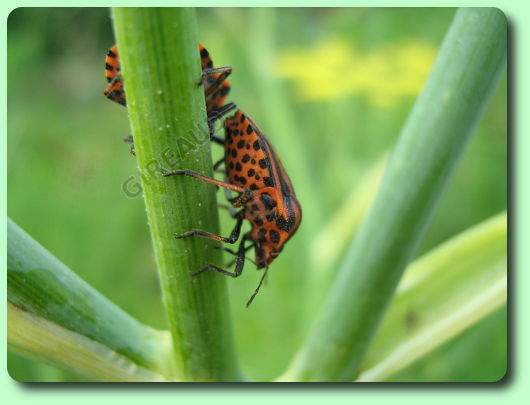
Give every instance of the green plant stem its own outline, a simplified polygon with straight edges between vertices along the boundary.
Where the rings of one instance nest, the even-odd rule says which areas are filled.
[[[506,18],[497,8],[465,8],[458,11],[442,45],[435,65],[404,127],[391,157],[380,188],[370,211],[349,250],[315,328],[297,358],[290,372],[294,380],[311,381],[352,381],[358,376],[362,359],[370,344],[405,267],[412,257],[429,223],[440,196],[454,169],[491,95],[506,64]]]
[[[210,262],[218,263],[220,256],[211,241],[199,237],[177,240],[172,236],[194,229],[201,229],[218,234],[219,230],[215,186],[190,178],[179,177],[167,178],[162,176],[162,170],[189,169],[212,178],[212,166],[203,90],[198,84],[201,76],[195,10],[187,8],[114,8],[113,13],[131,125],[134,139],[139,171],[141,175],[147,214],[162,287],[163,297],[173,341],[177,378],[189,381],[236,381],[241,379],[234,346],[225,280],[223,276],[214,272],[207,272],[193,278],[190,274]]]
[[[94,340],[65,328],[44,318],[23,310],[8,301],[8,347],[9,351],[34,360],[42,362],[61,369],[65,369],[98,381],[111,382],[156,382],[167,381],[166,376],[139,365],[127,357]],[[158,344],[163,347],[172,347],[164,343],[161,339]],[[139,340],[138,343],[143,343],[150,347],[149,342]],[[160,352],[159,359],[164,359],[165,354]]]
[[[9,315],[8,330],[8,341],[9,349],[19,354],[79,373],[92,378],[108,381],[131,380],[159,380],[168,376],[171,365],[166,360],[171,357],[171,349],[166,332],[160,332],[142,324],[123,311],[82,280],[8,218],[7,238],[8,242],[7,248],[8,310]]]
[[[408,267],[397,289],[396,294],[386,314],[375,338],[363,361],[361,374],[358,381],[383,381],[485,317],[505,303],[507,298],[507,218],[504,212],[457,235],[415,261]]]

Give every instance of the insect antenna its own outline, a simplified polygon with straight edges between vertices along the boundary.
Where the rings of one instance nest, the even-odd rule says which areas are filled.
[[[258,285],[255,291],[250,298],[246,304],[247,309],[248,308],[252,302],[259,291],[262,284],[267,274],[269,268],[268,263],[265,268],[263,276],[262,276]]]

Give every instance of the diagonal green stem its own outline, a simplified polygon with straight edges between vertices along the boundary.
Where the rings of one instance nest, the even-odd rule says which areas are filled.
[[[22,355],[102,381],[145,381],[162,380],[169,376],[171,367],[170,356],[171,348],[167,333],[158,331],[142,324],[123,311],[87,284],[8,218],[8,251],[7,270],[8,292],[8,344],[10,350]]]
[[[241,379],[234,346],[225,280],[222,275],[206,272],[194,278],[189,274],[210,262],[215,262],[221,257],[213,248],[212,242],[203,238],[175,239],[172,235],[195,229],[202,229],[215,233],[219,231],[215,187],[192,178],[163,178],[161,172],[173,169],[189,169],[212,177],[212,166],[203,90],[198,84],[201,76],[195,10],[187,8],[114,8],[113,13],[130,119],[155,255],[161,281],[164,303],[173,340],[177,378],[190,381],[235,381]]]
[[[357,377],[362,359],[372,340],[382,317],[405,267],[412,257],[429,223],[440,196],[457,164],[467,142],[491,95],[506,64],[506,18],[497,8],[466,8],[458,11],[443,43],[433,70],[404,127],[386,170],[382,183],[371,210],[352,244],[316,326],[289,373],[294,380],[311,381],[352,381]]]

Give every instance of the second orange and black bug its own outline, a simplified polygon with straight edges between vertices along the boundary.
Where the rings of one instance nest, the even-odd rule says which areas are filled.
[[[230,84],[226,78],[231,74],[232,70],[230,66],[218,68],[213,68],[213,62],[206,48],[201,44],[199,44],[199,50],[201,59],[202,77],[198,84],[204,86],[206,108],[210,125],[211,127],[214,122],[222,117],[235,108],[235,103],[225,104],[227,96],[230,90]],[[114,45],[109,50],[106,56],[105,63],[105,72],[108,83],[108,85],[104,92],[105,96],[111,100],[125,106],[127,105],[121,72],[121,66],[119,60],[119,55],[118,46]]]
[[[176,239],[198,236],[232,244],[236,243],[240,236],[242,224],[245,219],[251,223],[251,230],[243,235],[236,253],[227,248],[223,250],[233,253],[236,257],[233,273],[211,262],[191,274],[196,275],[208,270],[213,270],[232,277],[239,277],[243,271],[246,252],[254,247],[257,269],[264,269],[264,273],[255,291],[247,303],[248,307],[258,292],[267,273],[270,264],[278,257],[287,241],[296,233],[301,221],[302,211],[291,182],[271,144],[254,122],[246,115],[238,110],[233,117],[227,118],[224,123],[225,133],[225,153],[224,162],[229,182],[215,180],[189,170],[178,170],[164,174],[164,176],[190,176],[239,193],[238,197],[231,200],[234,207],[242,209],[235,214],[236,224],[229,237],[218,236],[203,230],[195,230],[179,235],[175,235]]]

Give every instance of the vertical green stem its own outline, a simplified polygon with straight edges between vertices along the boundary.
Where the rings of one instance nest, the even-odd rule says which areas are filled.
[[[215,187],[192,178],[163,178],[162,170],[190,169],[211,177],[213,173],[204,102],[203,88],[197,85],[201,76],[195,10],[187,8],[114,8],[113,13],[131,124],[157,266],[159,270],[164,301],[174,345],[176,378],[190,381],[235,381],[241,379],[235,353],[225,280],[222,275],[207,272],[194,278],[189,273],[211,262],[217,262],[219,255],[212,249],[214,245],[204,238],[175,239],[172,235],[199,228],[215,233],[219,232]]]
[[[372,339],[405,267],[414,254],[417,246],[426,230],[439,198],[455,167],[491,94],[506,63],[506,18],[497,8],[465,8],[458,11],[445,39],[432,72],[404,127],[386,170],[381,186],[371,209],[349,251],[316,327],[288,374],[293,380],[314,381],[351,381],[358,375],[360,363]]]

